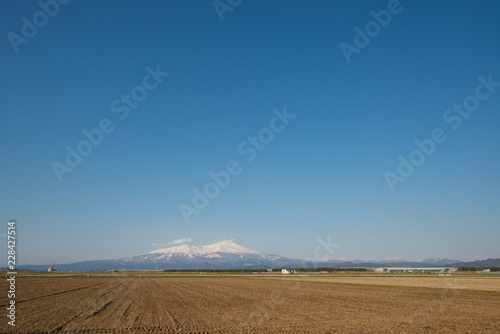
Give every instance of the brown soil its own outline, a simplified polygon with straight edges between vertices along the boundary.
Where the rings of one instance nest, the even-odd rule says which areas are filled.
[[[281,279],[270,280],[228,277],[198,278],[193,277],[143,278],[106,277],[92,278],[27,278],[17,277],[16,327],[7,326],[6,308],[7,304],[7,284],[3,283],[0,305],[4,311],[0,323],[0,332],[39,333],[43,332],[86,333],[436,333],[494,333],[500,331],[500,293],[451,289],[438,289],[338,284]]]
[[[282,278],[278,277],[267,277],[271,279],[282,279],[299,280],[315,282],[342,283],[378,285],[404,286],[413,287],[443,288],[462,289],[493,291],[500,291],[500,276],[496,275],[493,277],[463,277],[459,275],[445,276],[441,277],[436,275],[431,276],[421,275],[419,276],[393,277],[389,275],[379,276],[350,277],[346,275],[341,275],[328,277],[323,275],[289,275]]]

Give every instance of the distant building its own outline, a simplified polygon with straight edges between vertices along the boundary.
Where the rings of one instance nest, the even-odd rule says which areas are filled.
[[[281,272],[283,274],[295,274],[295,270],[282,269]]]

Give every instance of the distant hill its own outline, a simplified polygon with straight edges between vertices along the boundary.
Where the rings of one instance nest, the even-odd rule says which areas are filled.
[[[462,261],[458,260],[454,260],[446,258],[442,259],[439,258],[437,259],[428,258],[421,261],[424,263],[432,263],[436,265],[443,266],[448,266],[454,264],[462,263]]]
[[[63,271],[74,271],[119,270],[126,269],[130,270],[139,269],[143,270],[160,269],[226,269],[255,268],[292,267],[302,266],[306,263],[300,260],[287,258],[277,255],[260,253],[254,250],[241,246],[230,240],[220,242],[208,245],[200,246],[183,245],[179,246],[160,249],[140,255],[111,260],[95,260],[83,261],[67,264],[62,264],[56,265],[56,270]],[[18,269],[33,270],[41,270],[46,271],[49,266],[37,265],[27,265],[23,266],[18,266]]]
[[[458,260],[429,258],[422,261],[415,261],[411,262],[403,260],[381,262],[356,260],[350,261],[328,260],[313,262],[283,257],[275,254],[264,254],[237,244],[232,239],[207,245],[199,246],[186,245],[164,248],[135,256],[116,259],[94,260],[81,261],[73,263],[56,265],[55,269],[59,271],[95,271],[118,270],[151,270],[156,268],[160,269],[245,269],[323,267],[368,268],[391,266],[392,267],[430,267],[451,266],[455,267],[464,266],[500,266],[500,259],[492,259],[470,262],[462,262]],[[52,265],[19,265],[17,269],[46,271]]]
[[[490,259],[482,260],[478,260],[470,262],[465,262],[455,263],[451,265],[454,267],[466,266],[471,267],[500,267],[500,258],[488,258]]]

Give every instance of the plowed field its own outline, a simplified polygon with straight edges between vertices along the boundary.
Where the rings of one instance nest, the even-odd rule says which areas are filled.
[[[218,278],[176,277],[155,278],[95,277],[17,278],[16,309],[16,327],[8,326],[5,308],[7,304],[7,284],[3,282],[0,304],[3,311],[0,323],[0,332],[39,333],[43,332],[80,333],[431,333],[500,333],[500,293],[495,292],[389,286],[356,285],[286,280],[270,280],[222,276]]]

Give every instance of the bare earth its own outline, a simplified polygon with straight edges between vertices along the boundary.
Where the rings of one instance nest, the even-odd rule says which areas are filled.
[[[362,277],[336,276],[331,277],[314,275],[289,275],[285,279],[318,282],[341,283],[359,284],[417,287],[440,288],[465,289],[493,291],[500,291],[500,276],[491,277],[463,277],[456,275],[440,277],[435,275],[431,276],[427,276],[423,275],[419,276],[393,277],[389,275],[372,277],[370,276]],[[272,279],[277,277],[268,277]]]
[[[439,289],[343,284],[330,284],[323,282],[293,281],[289,278],[261,279],[246,277],[222,277],[192,277],[133,278],[125,277],[87,277],[17,278],[16,327],[8,326],[5,311],[7,304],[7,285],[3,279],[0,304],[4,314],[0,323],[0,332],[39,333],[43,332],[86,333],[496,333],[500,332],[500,293],[494,292],[453,289]]]

